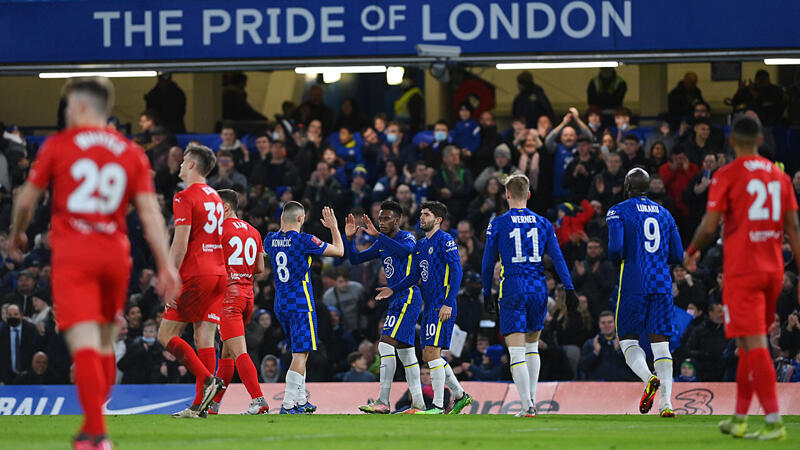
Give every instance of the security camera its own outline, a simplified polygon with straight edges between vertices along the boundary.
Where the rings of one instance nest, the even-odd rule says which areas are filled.
[[[441,45],[421,44],[417,44],[415,47],[419,57],[457,58],[461,55],[461,46]]]

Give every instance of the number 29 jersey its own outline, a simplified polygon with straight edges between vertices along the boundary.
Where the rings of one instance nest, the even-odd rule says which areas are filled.
[[[149,163],[142,149],[118,133],[104,128],[86,127],[76,127],[57,134],[49,138],[38,152],[27,181],[42,190],[53,187],[51,206],[52,224],[51,242],[54,262],[63,261],[70,264],[85,260],[93,260],[96,256],[92,249],[102,249],[103,253],[116,252],[127,258],[131,257],[125,218],[129,203],[136,194],[154,192]]]
[[[782,247],[784,228],[784,215],[786,211],[796,211],[798,207],[792,184],[788,176],[767,159],[759,156],[738,157],[715,173],[709,188],[707,210],[721,212],[723,217],[724,272],[726,276],[754,272],[770,272],[783,274],[784,269]]]
[[[328,244],[310,234],[293,231],[285,232],[279,231],[268,233],[264,241],[264,250],[269,256],[276,288],[275,305],[275,311],[294,312],[308,312],[313,311],[314,300],[310,277],[311,255],[322,255]]]
[[[196,183],[176,194],[173,200],[173,213],[175,226],[191,225],[187,250],[179,270],[182,280],[198,276],[219,275],[227,275],[221,239],[223,227],[224,211],[220,197],[214,189],[203,183]]]

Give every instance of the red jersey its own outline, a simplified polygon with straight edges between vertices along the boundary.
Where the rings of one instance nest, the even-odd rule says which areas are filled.
[[[724,272],[726,276],[754,272],[769,272],[783,274],[784,264],[782,249],[784,230],[784,215],[786,211],[796,211],[798,207],[790,178],[768,160],[758,155],[738,158],[715,173],[709,189],[707,210],[721,212],[723,217]]]
[[[246,289],[252,297],[253,277],[256,266],[257,258],[263,258],[263,246],[260,234],[256,229],[246,222],[237,218],[228,218],[223,223],[223,232],[222,239],[228,277],[228,285],[238,285]]]
[[[203,183],[195,183],[188,188],[176,194],[173,201],[174,226],[190,225],[191,229],[186,253],[179,270],[182,280],[186,280],[192,277],[207,275],[226,275],[223,251],[221,242],[224,213],[223,207],[220,197],[214,189]]]
[[[74,264],[76,260],[93,260],[97,251],[120,253],[130,258],[130,247],[125,219],[129,202],[133,196],[154,191],[149,162],[142,149],[119,133],[105,128],[89,127],[75,127],[56,134],[49,138],[40,149],[28,177],[28,182],[41,189],[53,187],[51,203],[52,229],[50,236],[54,263],[62,261]]]

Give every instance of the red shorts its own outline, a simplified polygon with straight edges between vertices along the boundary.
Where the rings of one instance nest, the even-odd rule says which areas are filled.
[[[730,338],[757,335],[766,335],[769,325],[773,323],[775,319],[776,302],[782,288],[783,278],[783,273],[751,272],[732,276],[725,275],[723,286],[724,319],[726,336]]]
[[[223,298],[228,277],[224,275],[205,275],[193,277],[183,281],[182,289],[177,301],[177,308],[166,308],[163,317],[168,320],[187,323],[193,323],[204,321],[219,324]]]
[[[223,301],[222,314],[220,325],[220,336],[223,341],[240,336],[244,336],[245,332],[245,325],[248,323],[253,312],[254,302],[252,287],[239,286],[234,284],[227,287],[225,297]]]
[[[54,260],[51,277],[54,315],[60,330],[64,331],[81,322],[95,322],[101,324],[113,324],[116,317],[121,314],[125,307],[132,263],[129,254],[121,255],[116,252],[109,252],[105,254],[98,253],[90,260],[63,262]]]

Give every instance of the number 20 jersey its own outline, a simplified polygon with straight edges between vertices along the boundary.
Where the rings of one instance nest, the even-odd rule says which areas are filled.
[[[154,192],[149,163],[142,149],[117,132],[102,128],[88,127],[76,127],[57,134],[49,138],[38,152],[27,181],[43,190],[53,185],[51,204],[52,231],[50,235],[54,262],[62,261],[70,264],[95,258],[92,248],[102,248],[104,253],[117,252],[129,258],[130,254],[125,217],[129,203],[136,194]]]
[[[264,241],[264,250],[269,256],[276,288],[275,305],[275,311],[294,312],[307,312],[314,311],[314,304],[313,293],[310,278],[311,255],[322,255],[328,245],[316,237],[306,233],[291,231],[287,232],[279,231],[268,233]]]
[[[798,207],[792,184],[788,176],[767,159],[759,156],[740,157],[715,172],[709,191],[707,210],[720,212],[723,218],[724,272],[726,276],[754,272],[769,272],[782,274],[784,270],[782,248],[784,225],[784,215],[786,211],[796,211]]]
[[[198,276],[221,275],[227,275],[221,239],[224,219],[224,211],[220,197],[214,189],[203,183],[195,183],[175,195],[173,202],[174,223],[176,227],[186,225],[191,225],[190,235],[187,250],[180,268],[180,274],[183,281]]]
[[[236,286],[239,293],[249,298],[253,297],[253,276],[257,263],[257,258],[263,258],[262,240],[259,231],[243,220],[231,217],[224,221],[222,239],[228,277],[228,287]]]

